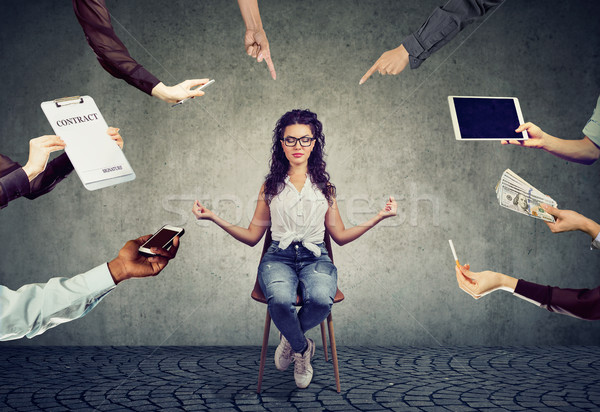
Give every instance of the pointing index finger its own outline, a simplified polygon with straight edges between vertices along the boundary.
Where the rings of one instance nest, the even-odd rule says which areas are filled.
[[[378,61],[366,72],[366,73],[361,79],[359,82],[359,85],[363,84],[377,69]]]
[[[267,64],[268,68],[273,79],[274,80],[276,80],[276,73],[273,62],[272,62],[269,51],[266,53],[265,54],[265,60]]]

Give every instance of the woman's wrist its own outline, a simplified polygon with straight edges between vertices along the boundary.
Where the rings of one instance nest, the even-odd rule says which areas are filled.
[[[381,222],[382,221],[386,218],[389,217],[380,212],[371,220],[373,221],[373,225],[371,226],[374,226]]]
[[[518,281],[519,280],[515,278],[507,275],[501,274],[500,273],[501,279],[501,281],[502,289],[510,292],[513,293],[517,285]]]
[[[160,82],[152,89],[151,94],[151,95],[160,99],[161,100],[165,100],[167,95],[167,88],[168,88],[164,83]]]
[[[40,172],[32,168],[28,162],[26,165],[22,167],[23,170],[27,176],[27,177],[29,181],[30,182],[38,176]]]
[[[222,228],[229,226],[231,226],[228,222],[218,216],[214,214],[212,214],[208,219],[217,225]]]

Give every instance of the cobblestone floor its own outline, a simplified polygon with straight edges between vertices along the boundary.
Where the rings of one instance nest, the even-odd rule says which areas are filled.
[[[324,361],[322,348],[314,358],[315,377],[309,388],[302,390],[295,388],[292,368],[284,372],[276,371],[272,361],[274,348],[270,348],[261,395],[255,393],[260,347],[15,347],[0,347],[0,410],[34,411],[95,410],[105,411],[122,410],[162,410],[282,411],[420,410],[426,411],[515,410],[564,411],[600,409],[600,347],[515,347],[382,348],[361,348],[339,347],[342,393],[336,393],[332,364]]]

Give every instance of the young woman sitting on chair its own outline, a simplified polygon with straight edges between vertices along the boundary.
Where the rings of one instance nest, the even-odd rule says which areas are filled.
[[[329,257],[324,242],[325,227],[334,241],[340,246],[353,241],[384,219],[396,215],[397,205],[392,196],[377,215],[360,225],[346,229],[341,219],[335,197],[335,186],[330,183],[324,159],[324,136],[321,123],[316,114],[306,110],[294,110],[284,114],[278,121],[274,130],[270,170],[260,191],[254,215],[248,228],[231,225],[206,208],[196,200],[192,210],[197,218],[211,220],[236,239],[250,246],[257,244],[270,225],[273,239],[258,268],[258,280],[268,303],[268,309],[273,321],[280,332],[280,342],[275,354],[275,364],[278,370],[285,370],[294,361],[294,377],[298,387],[306,389],[312,378],[313,372],[310,362],[315,350],[314,342],[304,336],[305,332],[321,323],[329,314],[337,289],[337,271]],[[303,304],[298,313],[295,307],[298,285]]]

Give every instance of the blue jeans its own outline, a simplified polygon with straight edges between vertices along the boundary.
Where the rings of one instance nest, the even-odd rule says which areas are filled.
[[[324,244],[320,244],[321,256],[317,257],[299,243],[292,243],[286,250],[279,249],[277,241],[273,241],[262,259],[258,269],[258,281],[267,300],[269,312],[274,323],[279,330],[286,338],[295,352],[303,352],[306,348],[307,344],[304,332],[318,325],[327,317],[330,312],[337,289],[337,270],[329,257]],[[302,299],[302,308],[297,312],[295,306],[298,291]]]

